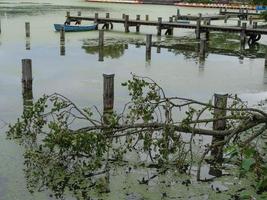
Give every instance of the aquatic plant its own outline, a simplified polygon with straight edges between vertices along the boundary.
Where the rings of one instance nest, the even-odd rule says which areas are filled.
[[[227,106],[225,101],[219,105],[213,105],[211,101],[205,103],[191,99],[179,97],[167,97],[162,87],[150,78],[133,75],[132,79],[121,84],[129,90],[130,101],[126,103],[121,113],[109,110],[102,112],[96,107],[86,108],[80,108],[68,98],[59,94],[45,95],[34,103],[26,107],[20,119],[14,124],[10,126],[7,134],[9,138],[20,142],[25,148],[25,173],[27,180],[27,186],[30,192],[50,189],[57,198],[64,198],[65,192],[70,192],[78,199],[89,199],[93,190],[103,193],[109,192],[110,173],[116,165],[127,163],[133,167],[150,167],[158,169],[158,174],[167,172],[170,168],[174,168],[181,173],[191,173],[191,166],[197,166],[198,171],[196,177],[198,181],[208,181],[200,179],[201,167],[205,161],[210,163],[215,168],[220,168],[224,161],[233,162],[240,167],[240,177],[245,176],[249,172],[254,172],[256,184],[255,192],[262,193],[267,190],[267,167],[264,161],[264,156],[254,141],[263,135],[266,131],[267,113],[257,108],[249,108],[235,95],[227,95],[228,99]],[[202,151],[195,151],[195,139],[196,135],[212,136],[215,140],[210,144],[206,144]],[[148,159],[131,160],[132,153]],[[146,184],[158,175],[154,175],[151,179],[138,180],[140,184]],[[249,194],[250,198],[255,194]]]

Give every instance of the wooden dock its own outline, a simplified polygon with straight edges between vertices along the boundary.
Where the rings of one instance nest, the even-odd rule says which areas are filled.
[[[141,20],[139,15],[136,16],[136,19],[130,19],[128,15],[123,15],[122,18],[111,18],[108,12],[105,17],[99,17],[97,12],[94,17],[73,16],[67,15],[67,22],[76,21],[81,21],[83,20],[88,21],[92,21],[98,25],[98,29],[101,24],[103,29],[109,29],[109,28],[113,29],[113,23],[119,24],[123,24],[125,28],[125,32],[129,32],[131,27],[136,27],[136,32],[139,32],[141,26],[153,26],[157,28],[157,34],[159,37],[162,33],[162,30],[166,29],[165,35],[173,35],[173,28],[184,29],[194,29],[196,34],[196,39],[200,39],[200,34],[203,33],[209,34],[210,31],[214,31],[234,33],[240,33],[241,42],[245,42],[248,35],[254,42],[258,40],[262,35],[267,35],[267,29],[257,28],[257,24],[252,25],[254,26],[247,27],[247,23],[243,23],[238,26],[210,25],[210,21],[206,21],[205,23],[202,23],[202,18],[201,13],[198,18],[195,24],[180,23],[175,21],[173,17],[169,17],[169,21],[162,21],[161,17],[158,18],[158,21],[150,21],[148,17],[146,17],[146,20]],[[258,38],[257,40],[254,38]]]

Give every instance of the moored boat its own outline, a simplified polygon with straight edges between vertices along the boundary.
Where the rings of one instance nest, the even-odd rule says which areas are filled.
[[[66,31],[64,32],[72,32],[87,31],[95,30],[97,29],[97,25],[96,24],[90,25],[70,25],[58,24],[54,24],[54,27],[56,31],[60,31],[62,28]]]

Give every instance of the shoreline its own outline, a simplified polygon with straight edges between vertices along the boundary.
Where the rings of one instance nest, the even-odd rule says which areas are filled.
[[[174,0],[170,1],[158,0],[147,0],[149,1],[143,0],[85,0],[88,2],[107,3],[113,3],[132,4],[141,4],[160,5],[173,5],[179,7],[186,7],[205,8],[217,8],[234,9],[238,9],[242,8],[250,10],[256,10],[256,6],[247,5],[235,4],[225,4],[207,3],[193,3],[179,2]]]

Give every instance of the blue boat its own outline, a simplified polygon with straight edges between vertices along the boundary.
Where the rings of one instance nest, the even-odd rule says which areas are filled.
[[[58,24],[54,24],[54,27],[56,31],[60,31],[62,28],[66,31],[64,32],[71,32],[86,31],[96,30],[97,29],[97,25],[95,24],[86,26],[82,25],[70,25]]]

